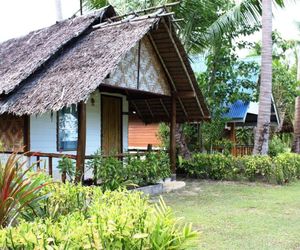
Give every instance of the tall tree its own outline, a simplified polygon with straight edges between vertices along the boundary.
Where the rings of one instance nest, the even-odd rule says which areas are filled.
[[[259,97],[259,105],[258,118],[257,125],[255,133],[255,141],[253,153],[255,154],[264,155],[268,153],[269,134],[270,128],[271,105],[272,85],[272,0],[262,0],[262,54],[261,73],[261,77]]]
[[[299,155],[300,151],[300,96],[297,96],[295,100],[295,106],[294,125],[294,135],[292,147],[292,152],[298,153]],[[298,46],[297,66],[297,80],[300,81],[300,58],[299,60],[300,52],[300,46]],[[299,90],[299,85],[298,88]]]

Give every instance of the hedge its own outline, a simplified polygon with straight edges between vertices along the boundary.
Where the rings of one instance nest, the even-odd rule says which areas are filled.
[[[192,159],[188,160],[183,160],[179,166],[187,173],[189,177],[218,180],[244,180],[255,181],[259,180],[273,183],[282,184],[287,183],[296,179],[299,179],[300,175],[300,155],[291,153],[282,153],[275,157],[265,156],[252,156],[234,157],[230,155],[227,156],[222,154],[207,154],[197,153],[192,156]]]

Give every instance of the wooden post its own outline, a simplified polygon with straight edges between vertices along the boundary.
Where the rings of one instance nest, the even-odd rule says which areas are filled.
[[[176,180],[176,142],[175,138],[176,126],[176,97],[172,92],[171,101],[171,113],[170,132],[170,160],[171,174],[172,174],[171,178],[172,180]]]
[[[84,167],[85,161],[86,141],[86,105],[82,100],[78,105],[78,142],[77,146],[76,165],[76,170],[75,183],[78,183],[82,181],[84,177]]]
[[[39,172],[40,168],[40,156],[37,156],[36,159],[36,163],[37,169]]]
[[[236,134],[235,123],[230,123],[230,139],[233,144],[233,148],[232,148],[231,152],[233,156],[237,156],[236,143]]]
[[[49,158],[49,167],[48,165],[49,169],[48,168],[49,172],[49,174],[52,178],[53,176],[53,163],[52,159],[54,158],[50,157]]]

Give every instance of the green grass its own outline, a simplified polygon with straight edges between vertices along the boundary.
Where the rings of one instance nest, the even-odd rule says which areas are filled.
[[[201,231],[197,249],[287,249],[300,249],[300,182],[295,183],[285,186],[275,186],[253,183],[218,182],[206,181],[187,181],[187,187],[174,193],[164,194],[163,196],[167,204],[175,210],[177,216],[184,217],[186,222],[192,222],[195,229]]]

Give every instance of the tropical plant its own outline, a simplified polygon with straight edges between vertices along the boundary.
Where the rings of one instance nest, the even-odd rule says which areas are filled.
[[[3,227],[10,226],[16,219],[20,214],[25,207],[33,207],[33,204],[44,198],[46,195],[40,192],[43,187],[49,183],[45,182],[43,178],[36,177],[36,175],[29,175],[28,172],[34,168],[35,164],[31,166],[26,170],[23,169],[26,167],[27,161],[20,162],[23,156],[17,156],[17,154],[11,154],[5,164],[0,163],[0,226]]]
[[[63,177],[63,182],[65,182],[66,178],[66,176],[68,176],[70,181],[73,181],[73,179],[75,175],[75,164],[73,160],[69,158],[64,156],[59,160],[57,168],[62,175]]]
[[[0,249],[7,249],[116,249],[132,250],[147,249],[187,249],[191,245],[198,234],[192,230],[191,225],[182,223],[182,221],[175,217],[173,211],[166,205],[161,198],[157,204],[150,202],[148,197],[138,192],[120,191],[116,191],[112,192],[108,191],[103,193],[101,189],[97,187],[84,187],[80,185],[68,184],[54,185],[51,188],[51,193],[45,205],[50,204],[47,216],[42,218],[37,218],[31,222],[22,221],[18,226],[7,229],[0,230]],[[76,201],[78,196],[80,202]]]
[[[293,143],[292,147],[292,151],[299,154],[300,152],[300,97],[298,94],[295,99],[295,106],[294,133]],[[297,78],[298,84],[299,86],[300,76],[300,58],[299,60],[300,54],[300,47],[298,43],[297,50],[298,50],[297,57]],[[299,87],[298,85],[298,89],[299,91]],[[299,26],[300,28],[300,25]]]
[[[88,166],[93,170],[95,175],[95,179],[99,182],[103,190],[115,190],[121,188],[132,186],[143,186],[157,183],[159,180],[164,179],[170,176],[170,169],[169,158],[167,154],[163,152],[150,152],[143,156],[133,156],[129,154],[124,157],[122,163],[118,158],[114,157],[102,157],[99,150],[93,157],[88,163]]]

